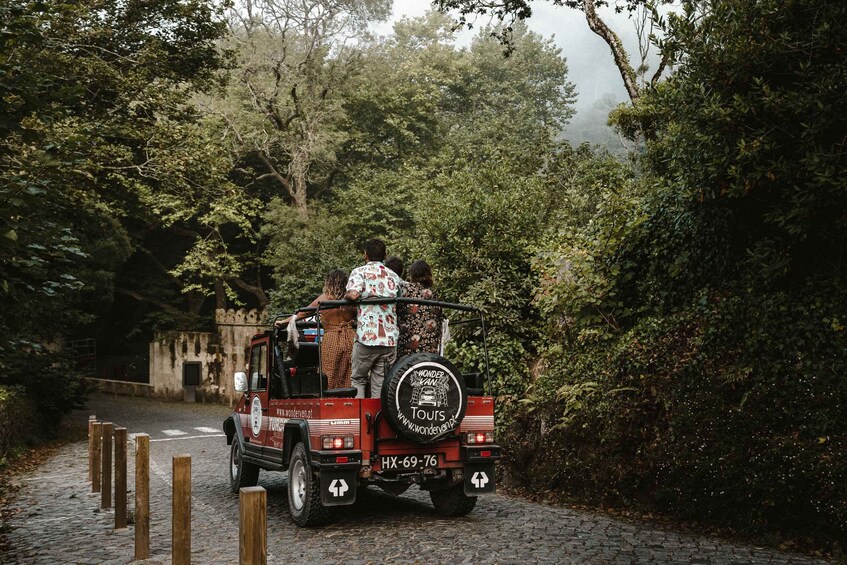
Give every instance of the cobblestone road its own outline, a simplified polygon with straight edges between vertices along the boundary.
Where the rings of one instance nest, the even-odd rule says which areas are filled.
[[[291,522],[287,513],[287,494],[281,473],[262,472],[259,483],[268,490],[268,547],[270,563],[644,563],[821,563],[801,556],[727,543],[713,538],[700,538],[668,531],[650,523],[635,524],[588,512],[531,503],[515,497],[496,495],[481,499],[472,513],[462,519],[442,519],[434,513],[427,494],[413,488],[401,497],[392,497],[372,487],[363,492],[355,505],[339,509],[334,523],[318,529],[300,529]],[[151,557],[145,564],[169,564],[171,520],[171,457],[179,452],[192,455],[192,560],[198,564],[233,564],[238,562],[238,497],[228,491],[228,449],[220,428],[229,410],[222,406],[169,404],[143,399],[97,397],[89,401],[89,409],[72,416],[84,426],[89,413],[128,428],[128,432],[151,434]],[[68,445],[36,471],[18,479],[21,487],[11,507],[13,514],[5,528],[6,551],[0,550],[0,563],[91,564],[132,562],[134,530],[113,531],[114,511],[99,509],[100,495],[92,495],[87,480],[87,443],[81,442]],[[130,446],[129,490],[134,490],[133,451]],[[132,491],[128,506],[133,507]]]

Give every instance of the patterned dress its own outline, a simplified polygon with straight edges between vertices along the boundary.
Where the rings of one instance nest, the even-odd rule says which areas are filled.
[[[412,304],[398,304],[399,348],[398,352],[400,356],[418,352],[425,352],[438,353],[440,348],[442,319],[442,312],[441,307]],[[418,283],[404,282],[402,286],[402,296],[410,298],[417,298],[429,300],[437,300],[434,292]]]
[[[327,375],[328,389],[347,388],[351,386],[352,351],[356,333],[352,326],[352,321],[337,323],[324,323],[324,334],[321,340],[321,348],[322,370]]]

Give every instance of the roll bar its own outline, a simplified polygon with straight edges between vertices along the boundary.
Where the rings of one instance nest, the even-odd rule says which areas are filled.
[[[344,300],[332,300],[319,302],[317,306],[309,306],[297,308],[291,316],[303,313],[315,313],[317,320],[313,322],[296,322],[297,328],[321,328],[320,311],[341,307],[359,305],[404,304],[412,304],[439,307],[478,314],[478,318],[457,321],[453,324],[462,324],[480,322],[482,335],[486,382],[486,388],[488,395],[492,394],[491,381],[489,367],[489,354],[487,344],[487,329],[483,311],[475,306],[440,301],[406,297],[395,297],[393,298],[367,298],[354,301]],[[274,325],[274,339],[278,341],[279,328]],[[316,342],[321,343],[321,332],[317,331]],[[280,315],[275,317],[274,321],[288,317],[288,315]],[[319,349],[319,364],[322,362]],[[276,356],[281,352],[275,351]]]

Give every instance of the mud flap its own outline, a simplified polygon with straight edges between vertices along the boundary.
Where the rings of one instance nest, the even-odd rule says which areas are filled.
[[[469,496],[476,496],[495,493],[495,467],[494,462],[482,464],[470,464],[465,467],[464,472],[464,493]]]
[[[323,506],[330,506],[349,505],[354,503],[356,499],[357,481],[357,474],[358,468],[352,468],[348,469],[321,469],[320,474],[321,502]]]

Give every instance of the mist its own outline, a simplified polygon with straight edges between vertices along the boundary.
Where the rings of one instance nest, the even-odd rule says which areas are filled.
[[[589,29],[583,13],[574,9],[554,5],[548,1],[531,2],[532,17],[525,21],[529,28],[544,37],[552,39],[568,62],[569,79],[577,87],[576,113],[563,133],[563,137],[575,145],[584,142],[603,145],[616,152],[624,149],[621,141],[613,129],[606,125],[609,112],[617,105],[629,99],[609,48],[606,43]],[[597,10],[607,24],[617,33],[634,63],[638,63],[638,40],[634,23],[628,13],[616,14],[613,8],[603,7]],[[433,7],[430,3],[418,0],[395,0],[391,20],[375,26],[374,31],[382,36],[390,33],[393,22],[406,17],[420,17]],[[457,45],[467,45],[481,26],[488,23],[481,17],[474,29],[461,31],[457,38]],[[658,59],[655,52],[651,52],[647,62],[653,70],[657,67]]]

